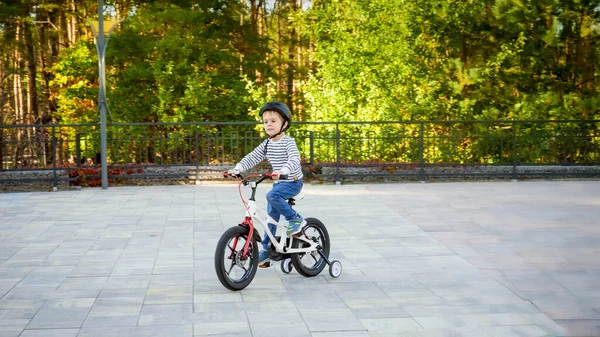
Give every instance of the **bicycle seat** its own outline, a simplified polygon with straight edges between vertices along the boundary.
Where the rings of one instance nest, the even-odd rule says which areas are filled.
[[[300,192],[300,193],[292,197],[287,199],[288,202],[293,202],[301,200],[305,197],[304,196],[303,192]]]

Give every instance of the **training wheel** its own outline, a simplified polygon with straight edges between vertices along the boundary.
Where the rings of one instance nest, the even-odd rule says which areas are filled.
[[[292,271],[293,267],[290,258],[285,258],[287,259],[282,260],[281,265],[281,269],[283,273],[288,274]]]
[[[332,260],[329,267],[329,273],[331,277],[336,278],[340,276],[342,272],[342,266],[341,262],[337,260]]]

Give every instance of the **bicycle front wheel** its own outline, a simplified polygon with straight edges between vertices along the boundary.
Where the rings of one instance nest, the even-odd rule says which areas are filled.
[[[250,284],[256,274],[258,263],[258,250],[255,238],[248,238],[249,229],[241,226],[237,226],[228,229],[221,237],[217,245],[215,255],[215,270],[218,278],[224,287],[231,290],[242,290]],[[243,257],[243,250],[245,245],[248,240],[250,240],[249,250],[247,256]]]
[[[323,270],[326,265],[325,259],[316,251],[305,253],[291,254],[290,258],[294,267],[298,272],[300,274],[306,277],[312,277],[318,275]],[[302,236],[307,239],[317,243],[322,249],[322,251],[326,257],[329,257],[330,247],[330,240],[328,232],[324,224],[319,220],[315,218],[306,218],[305,220],[307,223],[304,228]],[[293,248],[302,248],[309,247],[308,244],[297,239],[294,239],[292,244]]]

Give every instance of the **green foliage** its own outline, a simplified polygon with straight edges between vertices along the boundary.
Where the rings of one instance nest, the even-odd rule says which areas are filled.
[[[586,40],[598,35],[598,1],[558,3],[552,0],[531,2],[509,0],[487,1],[482,0],[376,1],[316,1],[314,8],[306,14],[305,24],[316,44],[316,57],[319,67],[304,89],[315,119],[340,120],[421,119],[519,119],[554,118],[558,115],[570,118],[588,118],[598,113],[590,105],[568,104],[573,97],[595,103],[599,96],[595,85],[595,68],[573,61],[587,52],[597,60],[598,48],[586,44]],[[573,55],[573,44],[580,56]]]
[[[97,64],[97,58],[94,57],[95,51],[93,44],[89,41],[83,40],[79,40],[73,48],[64,49],[59,60],[52,69],[55,78],[50,82],[51,88],[58,93],[57,98],[58,108],[55,114],[63,123],[90,123],[98,120],[98,111],[96,105],[98,94],[98,90],[97,75],[98,71]]]
[[[304,88],[306,97],[311,106],[312,117],[316,120],[377,120],[394,118],[392,111],[402,110],[402,100],[405,96],[396,90],[409,80],[408,75],[415,68],[404,61],[410,58],[412,50],[401,44],[403,23],[397,7],[385,5],[386,1],[335,1],[328,5],[315,4],[315,9],[309,12],[306,19],[306,29],[316,41],[317,49],[314,57],[318,63],[317,71],[310,79]]]
[[[247,82],[255,79],[256,72],[266,70],[260,56],[265,52],[266,40],[257,36],[249,24],[240,24],[239,16],[244,16],[246,10],[240,1],[221,1],[196,3],[192,1],[168,2],[154,1],[139,5],[113,34],[108,43],[106,57],[107,98],[114,122],[179,122],[200,121],[247,120],[248,104],[259,104],[248,99]],[[63,122],[92,122],[95,116],[93,103],[97,98],[97,78],[96,55],[92,41],[80,39],[74,47],[64,50],[52,70],[54,75],[53,88],[57,93],[59,108],[55,115]],[[260,101],[265,98],[255,98]]]
[[[219,13],[208,8],[190,10],[171,5],[157,4],[140,9],[128,22],[124,29],[112,39],[107,63],[112,62],[113,68],[111,100],[119,120],[126,121],[176,122],[247,119],[243,112],[247,110],[245,82],[240,73],[242,68],[250,73],[256,69],[255,65],[244,61],[240,56],[240,48],[248,48],[246,39],[249,32],[248,27],[240,25],[235,16],[242,8],[228,8],[229,13]],[[260,40],[256,48],[260,51]]]
[[[296,121],[403,121],[426,120],[446,121],[423,130],[431,137],[423,150],[426,157],[435,162],[452,161],[463,163],[507,163],[512,130],[504,122],[492,126],[448,121],[600,119],[600,94],[597,83],[599,65],[600,1],[512,0],[312,0],[312,7],[304,12],[292,1],[274,1],[272,11],[264,13],[241,0],[116,1],[107,2],[112,8],[128,14],[111,37],[107,48],[106,71],[108,104],[114,122],[256,121],[258,108],[267,100],[291,100]],[[68,123],[97,122],[98,69],[95,47],[86,27],[80,25],[76,44],[43,54],[52,66],[43,70],[45,78],[51,78],[49,97],[56,120]],[[320,135],[313,144],[324,162],[338,159],[330,146],[338,131],[350,142],[339,150],[345,158],[362,162],[388,160],[414,163],[420,150],[414,140],[420,134],[419,124],[344,126],[341,131],[332,124],[290,130],[304,144],[298,145],[306,158],[310,132]],[[574,161],[586,158],[595,140],[581,139],[569,143],[568,135],[545,139],[541,135],[556,131],[563,135],[597,133],[596,126],[563,125],[560,130],[546,124],[529,128],[522,124],[523,148],[540,158],[559,155]],[[34,9],[28,1],[0,2],[0,26],[3,66],[7,73],[25,75],[25,68],[12,69],[15,63],[8,62],[20,43],[11,43],[15,38],[15,17],[58,22],[58,14],[70,10],[60,1],[44,2]],[[152,161],[158,152],[165,161],[177,140],[195,138],[195,131],[185,127],[154,128],[148,132],[151,139],[171,139],[160,144],[154,141],[140,145],[142,149],[115,149],[114,158],[124,158],[129,153],[155,153],[135,161]],[[242,130],[223,125],[211,125],[200,133],[227,135],[252,131],[261,134],[260,126],[245,126]],[[38,23],[36,39],[47,33],[50,42],[66,38],[62,27],[42,31]],[[76,16],[94,12],[95,1],[78,1]],[[235,146],[235,141],[219,145],[207,141],[207,152]],[[2,92],[0,97],[6,106],[12,93]],[[13,77],[3,78],[3,91]],[[147,132],[133,129],[123,133]],[[398,146],[386,147],[392,140]]]

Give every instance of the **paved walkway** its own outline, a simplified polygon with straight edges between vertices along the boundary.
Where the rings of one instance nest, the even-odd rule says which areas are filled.
[[[536,182],[426,183],[305,186],[306,199],[297,206],[303,215],[318,217],[328,226],[333,241],[332,257],[341,260],[345,269],[340,279],[332,279],[326,271],[314,278],[305,278],[294,272],[285,276],[278,267],[260,270],[250,287],[240,292],[228,292],[216,279],[213,264],[214,247],[222,231],[240,221],[240,205],[235,185],[140,187],[117,187],[48,193],[0,193],[0,337],[119,337],[265,336],[364,337],[419,336],[525,337],[544,336],[600,336],[600,181]]]

